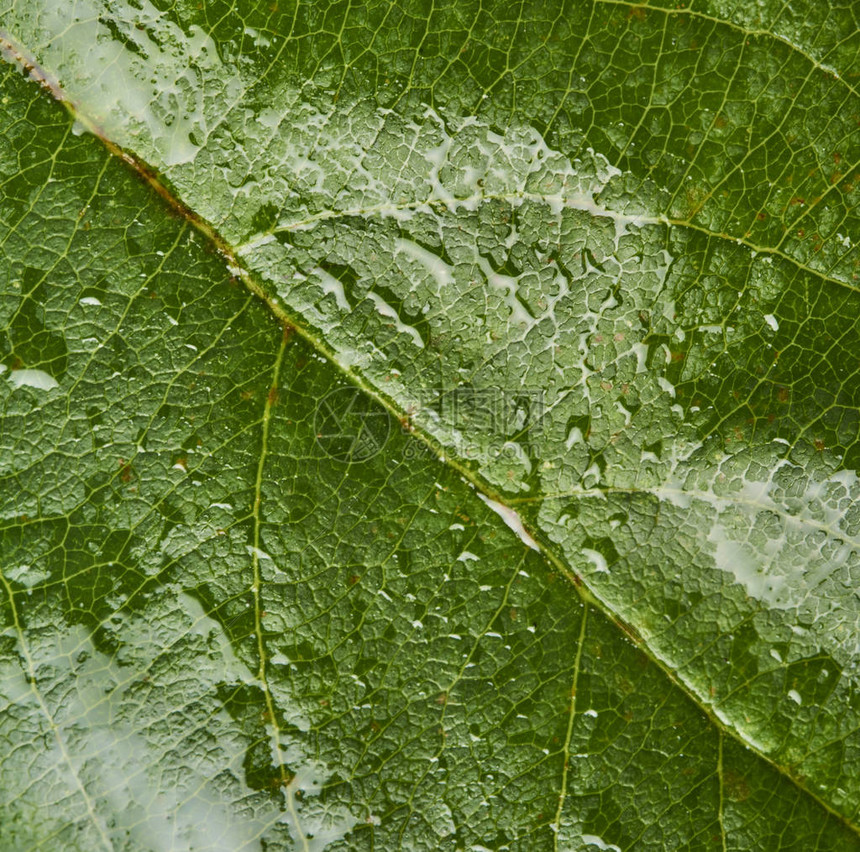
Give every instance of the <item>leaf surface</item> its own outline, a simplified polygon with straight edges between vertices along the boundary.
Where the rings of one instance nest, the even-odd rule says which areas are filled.
[[[858,316],[855,186],[858,155],[857,30],[851,7],[631,6],[627,4],[307,6],[56,4],[41,0],[4,8],[5,53],[71,107],[72,119],[10,67],[4,80],[2,350],[4,371],[0,467],[5,605],[3,797],[10,814],[0,836],[11,849],[60,841],[75,848],[270,848],[843,849],[856,848],[858,716]],[[126,151],[131,170],[83,129]]]

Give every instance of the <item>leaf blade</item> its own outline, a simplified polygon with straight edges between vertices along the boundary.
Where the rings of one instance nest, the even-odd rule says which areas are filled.
[[[388,333],[383,331],[385,323],[380,326],[380,330],[374,335],[376,340],[381,340],[385,345],[389,352],[395,351],[399,351],[402,344],[398,339],[396,335],[389,335],[387,338],[379,336]],[[627,591],[623,588],[620,590],[621,594],[613,603],[614,608],[623,611],[625,607],[636,617],[636,620],[641,621],[641,610],[631,606],[625,599],[624,594]],[[596,538],[595,531],[599,530],[606,522],[605,518],[596,517],[588,527],[588,534],[589,538]],[[605,261],[610,258],[615,254],[615,251],[607,251],[605,255],[595,256],[592,250],[590,259],[586,254],[587,263],[595,263],[605,265]],[[397,323],[396,317],[391,317],[390,314],[386,314],[380,311],[380,314],[385,320],[386,316],[388,320],[395,319],[395,329],[398,335],[402,338],[405,336],[411,338],[414,343],[415,338],[409,331],[405,331],[401,328],[396,327]],[[566,547],[570,548],[570,552],[574,554],[570,557],[573,564],[577,564],[574,556],[578,559],[579,555],[575,544],[573,544],[569,541],[562,541],[561,545],[563,550]],[[591,218],[603,219],[607,219],[613,222],[617,222],[617,218],[610,215],[608,210],[601,210],[596,217]],[[512,293],[508,292],[506,297],[507,301],[503,300],[507,306],[512,311],[516,311],[517,309],[516,303],[511,301]],[[589,578],[593,583],[600,579],[599,577],[595,579],[594,574],[599,574],[604,573],[600,570],[599,558],[597,561],[596,569]],[[658,604],[655,608],[659,612],[667,609],[667,602],[658,598]],[[811,687],[813,691],[813,700],[819,700],[815,698],[819,687],[813,683]],[[590,547],[585,548],[592,553],[600,555],[600,550],[590,546]],[[544,524],[544,529],[548,529],[552,532],[555,528],[552,523],[548,524]],[[493,274],[501,276],[504,274],[502,273],[494,273],[491,269],[491,273],[485,273],[489,281]],[[683,642],[675,642],[671,644],[673,648],[683,647]],[[594,166],[595,170],[598,170],[600,166],[600,161],[599,156],[595,158],[596,165]],[[732,687],[730,684],[725,690],[726,694],[731,695],[733,691]],[[824,768],[824,772],[826,775],[830,771],[830,767],[826,766]],[[493,478],[493,471],[490,469],[488,478],[492,480]],[[829,699],[829,694],[820,699],[822,702]],[[608,236],[604,236],[604,240],[612,240],[611,234]],[[657,645],[658,650],[660,646],[652,639],[652,645]],[[694,671],[691,680],[700,672]],[[618,590],[614,589],[610,589],[614,594],[618,594]],[[726,263],[726,258],[724,257],[720,259],[722,263]],[[542,196],[541,199],[541,204],[545,202],[546,198]],[[837,807],[842,807],[843,803],[837,802]],[[620,247],[613,244],[612,249],[617,249]],[[771,508],[768,504],[763,507],[769,510]],[[736,725],[737,723],[733,718],[731,724]],[[636,231],[640,232],[644,229],[638,227]],[[609,392],[602,388],[600,390],[608,394]],[[705,489],[705,493],[710,493],[710,489]],[[417,336],[422,339],[420,333],[416,332]],[[376,308],[381,307],[377,301]],[[481,221],[478,219],[478,225],[481,226]],[[740,652],[743,653],[744,648],[740,648]],[[487,135],[486,140],[489,141],[489,135]],[[390,340],[392,342],[385,343],[386,340]],[[767,748],[764,750],[772,750],[772,748]],[[522,308],[528,312],[528,308]],[[580,542],[578,546],[582,546],[582,542]],[[618,239],[617,231],[616,233],[616,239]],[[605,270],[598,270],[599,272],[603,272]],[[400,313],[395,310],[396,315]],[[396,136],[396,132],[391,135]],[[472,212],[467,210],[467,214]],[[780,315],[779,320],[783,319]],[[756,520],[758,519],[758,515],[756,515]],[[690,637],[681,637],[687,639]],[[581,211],[585,213],[589,211]],[[653,237],[649,237],[649,239],[653,239]],[[431,261],[431,263],[435,263],[435,261]],[[443,264],[446,261],[442,260]],[[801,658],[801,663],[804,658]],[[623,580],[621,584],[623,587]],[[324,281],[327,279],[321,279]],[[386,303],[390,306],[390,303]],[[331,286],[330,281],[329,284]]]

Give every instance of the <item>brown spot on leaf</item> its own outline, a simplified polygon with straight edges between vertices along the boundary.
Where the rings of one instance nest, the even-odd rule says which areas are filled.
[[[740,802],[745,801],[750,795],[749,787],[744,777],[738,773],[731,769],[726,769],[723,775],[723,784],[727,795],[730,799]]]

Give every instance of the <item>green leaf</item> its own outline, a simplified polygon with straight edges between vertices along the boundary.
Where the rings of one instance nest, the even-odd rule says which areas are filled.
[[[286,4],[3,0],[0,211],[0,649],[0,848],[217,849],[839,850],[859,848],[860,517],[858,216],[860,30],[854,7],[827,3],[634,5],[623,2]]]

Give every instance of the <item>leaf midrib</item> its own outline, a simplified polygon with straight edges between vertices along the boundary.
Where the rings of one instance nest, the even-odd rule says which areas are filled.
[[[261,300],[280,323],[290,327],[359,389],[397,419],[402,420],[408,413],[398,408],[395,402],[364,381],[361,375],[340,363],[336,352],[297,316],[272,297],[241,261],[235,250],[215,227],[185,203],[151,165],[111,140],[88,114],[66,96],[60,85],[4,31],[0,29],[0,52],[17,64],[93,135],[98,138],[110,154],[121,160],[146,182],[155,193],[179,216],[184,219],[206,238],[222,257],[229,272],[240,279],[250,292]],[[744,739],[742,734],[719,718],[710,704],[671,667],[671,663],[658,655],[634,626],[626,622],[555,550],[540,532],[523,522],[524,529],[537,542],[541,555],[569,582],[584,605],[592,605],[617,626],[707,718],[717,731],[725,733],[761,759],[859,837],[860,824],[838,811],[772,758]],[[514,511],[511,499],[485,482],[451,453],[429,433],[412,425],[409,432],[427,446],[441,462],[456,471],[470,486],[490,499]],[[737,238],[697,228],[712,236],[738,242]],[[832,283],[856,289],[836,279],[832,279]],[[821,273],[807,270],[823,280],[828,280]],[[801,266],[794,258],[786,257],[795,265]]]

